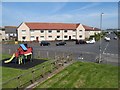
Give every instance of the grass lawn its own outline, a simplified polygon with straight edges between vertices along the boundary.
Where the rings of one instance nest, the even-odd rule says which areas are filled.
[[[51,78],[50,78],[44,82],[38,85],[35,89],[35,90],[41,88],[117,88],[118,86],[118,67],[116,66],[100,64],[93,63],[81,62],[75,62],[75,63],[69,66],[59,73],[55,75]]]

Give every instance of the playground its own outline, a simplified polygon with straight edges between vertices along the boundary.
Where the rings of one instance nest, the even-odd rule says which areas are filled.
[[[11,68],[22,69],[28,69],[40,64],[45,62],[46,61],[48,60],[38,59],[33,59],[33,61],[31,62],[26,62],[25,64],[21,64],[21,65],[10,62],[9,64],[3,63],[7,60],[11,58],[6,59],[2,60],[2,66],[5,67]]]
[[[27,44],[20,44],[19,47],[15,53],[12,53],[14,54],[10,57],[12,58],[6,58],[1,61],[2,62],[2,66],[5,67],[13,68],[20,69],[28,69],[33,67],[46,61],[47,60],[39,59],[34,59],[33,56],[33,51],[32,47],[28,47]]]

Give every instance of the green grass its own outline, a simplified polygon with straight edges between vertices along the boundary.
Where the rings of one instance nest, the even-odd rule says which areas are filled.
[[[38,85],[35,89],[44,88],[117,88],[118,86],[118,67],[116,66],[100,64],[90,63],[81,62],[77,62],[69,66],[59,73],[55,75],[51,78],[50,78],[44,82]]]
[[[40,69],[38,70],[36,70],[35,73],[35,77],[39,76],[43,73],[42,71],[43,69],[42,68],[43,64],[45,66],[44,71],[46,72],[50,70],[51,69],[50,62],[51,64],[51,60],[46,59],[44,60],[48,60],[47,61],[41,64],[35,66],[35,67],[25,70],[18,69],[6,67],[0,67],[1,70],[2,68],[2,82],[5,82],[22,74],[29,73],[23,76],[22,75],[22,79],[21,77],[20,80],[17,80],[18,79],[10,81],[8,84],[3,85],[3,88],[15,88],[18,84],[19,86],[19,81],[20,81],[21,85],[22,84],[31,80],[33,76],[32,77],[33,73],[32,75],[32,70],[34,70],[38,68]],[[10,57],[10,55],[5,54],[1,56],[4,58],[4,59]]]

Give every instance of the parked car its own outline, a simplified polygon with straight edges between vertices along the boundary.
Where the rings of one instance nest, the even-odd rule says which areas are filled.
[[[79,44],[86,44],[86,41],[84,40],[79,40]]]
[[[49,46],[51,44],[47,41],[41,41],[40,44],[40,46]]]
[[[89,40],[91,41],[86,41],[87,44],[94,44],[95,42],[95,40]]]
[[[76,44],[86,44],[86,41],[84,40],[76,40]]]
[[[88,44],[94,44],[96,42],[94,36],[93,39],[85,42]]]
[[[116,40],[118,39],[116,35],[116,37],[112,38]]]
[[[110,41],[110,37],[106,37],[104,38],[106,41]]]
[[[66,42],[63,41],[61,42],[56,43],[56,46],[62,46],[66,45]]]

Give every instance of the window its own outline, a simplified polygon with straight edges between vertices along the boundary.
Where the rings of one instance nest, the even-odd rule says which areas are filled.
[[[22,34],[25,34],[26,32],[26,30],[22,30]]]
[[[52,38],[52,36],[47,36],[50,38]]]
[[[81,32],[83,30],[78,30]]]
[[[24,36],[21,38],[25,40],[27,38]]]
[[[22,38],[23,42],[26,38],[24,35]]]
[[[35,40],[35,37],[33,36],[30,37],[31,40]]]
[[[41,33],[44,33],[44,30],[40,30]]]
[[[57,33],[61,32],[59,31],[61,30],[57,30]]]
[[[44,36],[39,36],[42,38],[44,38]]]
[[[81,38],[82,38],[82,35],[78,36]]]
[[[76,35],[73,35],[73,37],[76,37]]]
[[[34,30],[30,30],[31,33],[34,33]]]
[[[64,32],[67,32],[67,30],[64,30]]]
[[[57,38],[60,38],[60,36],[57,36]]]
[[[67,36],[64,36],[64,38],[67,38]]]
[[[50,33],[52,33],[52,30],[47,31]]]

